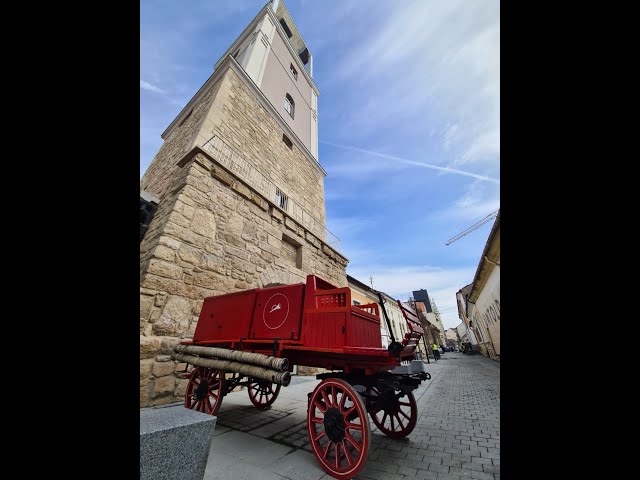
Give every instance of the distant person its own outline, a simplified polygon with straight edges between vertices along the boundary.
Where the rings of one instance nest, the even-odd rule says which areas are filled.
[[[433,346],[433,353],[435,361],[440,359],[440,353],[437,344],[434,343]]]

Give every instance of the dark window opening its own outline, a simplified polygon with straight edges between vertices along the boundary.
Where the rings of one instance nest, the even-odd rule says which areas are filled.
[[[355,300],[353,300],[353,305],[360,305],[361,303]]]
[[[155,202],[151,202],[144,199],[140,196],[140,242],[141,242],[146,232],[156,210],[157,206]]]
[[[280,19],[280,23],[286,34],[287,34],[288,38],[291,38],[293,34],[292,33],[285,21],[284,19]]]
[[[233,55],[234,60],[236,57],[237,59],[238,54],[239,56],[240,50],[239,48]]]
[[[306,65],[309,61],[309,52],[307,48],[305,47],[300,53],[299,51],[299,56],[303,64]]]
[[[285,101],[285,110],[289,113],[292,118],[294,118],[294,114],[295,104],[292,98],[289,94],[286,94]]]
[[[291,149],[292,149],[293,144],[291,140],[283,133],[282,139],[285,144]]]
[[[293,65],[294,64],[290,64],[290,70],[295,79],[297,80],[298,73],[297,72]]]

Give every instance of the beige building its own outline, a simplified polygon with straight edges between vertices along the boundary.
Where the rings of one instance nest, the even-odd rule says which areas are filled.
[[[425,327],[428,332],[427,341],[431,348],[434,343],[439,346],[446,344],[446,340],[445,331],[440,314],[440,313],[434,300],[430,297],[425,289],[420,289],[422,290],[413,291],[414,301],[417,309],[424,318],[424,322]]]
[[[312,273],[338,286],[346,286],[346,258],[329,244],[331,236],[326,229],[324,193],[325,171],[317,160],[317,98],[319,91],[312,77],[313,58],[282,1],[272,0],[266,4],[215,65],[213,73],[162,134],[164,142],[140,182],[141,199],[151,200],[156,210],[144,230],[141,225],[140,261],[140,406],[171,402],[183,397],[186,384],[184,365],[177,365],[168,357],[174,344],[193,335],[204,297],[269,285],[304,282],[306,275]]]
[[[445,330],[446,344],[448,346],[458,346],[459,342],[458,340],[458,336],[456,332],[456,329],[450,328],[449,328]]]
[[[460,347],[462,343],[470,342],[470,341],[466,324],[462,321],[460,324],[456,326],[456,332],[459,339],[459,345]]]
[[[483,354],[497,360],[500,360],[500,214],[498,213],[482,254],[473,282],[457,292],[457,302],[460,319],[464,322],[467,328],[471,343]]]
[[[388,332],[388,328],[380,305],[380,301],[376,291],[362,282],[347,274],[348,285],[351,290],[352,296],[352,302],[356,305],[364,305],[374,303],[378,304],[381,320],[381,328],[382,344],[385,349],[391,342],[391,337]],[[381,292],[384,302],[384,306],[389,319],[394,336],[397,342],[402,342],[406,333],[409,331],[403,314],[395,299],[383,292]],[[405,303],[404,307],[415,314],[416,313],[412,306]],[[424,346],[421,341],[418,345],[419,351],[424,355]]]
[[[379,305],[379,299],[375,291],[362,282],[347,274],[348,285],[351,291],[352,301],[354,305],[361,305],[374,304]],[[388,330],[386,323],[382,317],[382,313],[380,310],[381,322],[381,332],[382,344],[384,348],[387,348],[390,342]]]

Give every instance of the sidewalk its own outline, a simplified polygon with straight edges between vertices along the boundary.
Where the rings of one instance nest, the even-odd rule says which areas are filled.
[[[500,478],[500,431],[499,427],[500,363],[482,356],[448,352],[437,363],[425,364],[426,370],[433,376],[415,391],[419,417],[416,427],[407,439],[393,440],[380,433],[371,421],[372,443],[366,465],[356,478],[380,480],[411,479],[430,479],[445,480],[469,478],[483,480]],[[260,480],[265,479],[315,480],[332,478],[322,470],[311,452],[306,431],[307,394],[320,382],[313,377],[294,377],[290,385],[281,389],[280,394],[270,410],[260,412],[251,404],[246,391],[234,392],[225,397],[219,411],[204,479]]]

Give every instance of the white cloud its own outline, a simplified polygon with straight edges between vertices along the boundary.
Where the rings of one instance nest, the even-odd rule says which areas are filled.
[[[167,93],[166,91],[158,87],[143,80],[140,80],[140,87],[141,89],[153,92],[160,94],[164,94],[163,95]]]
[[[443,149],[451,155],[447,161],[453,166],[479,164],[497,172],[500,152],[500,20],[498,0],[461,0],[439,1],[420,0],[393,3],[384,21],[371,27],[377,34],[353,39],[352,49],[338,65],[335,83],[363,84],[361,94],[343,123],[344,137],[356,138],[372,134],[380,134],[391,125],[399,125],[417,135],[428,137],[430,133],[437,132]],[[367,82],[361,82],[366,71]]]
[[[498,186],[476,180],[465,186],[465,192],[459,197],[448,207],[432,212],[425,220],[426,224],[435,221],[446,221],[449,225],[463,221],[467,222],[478,221],[494,211],[500,208],[500,192]],[[450,232],[452,236],[458,232]]]
[[[331,218],[330,223],[333,231],[341,237],[346,239],[348,237],[357,237],[361,232],[365,232],[374,226],[376,223],[374,219],[370,217],[340,217],[336,218]]]
[[[391,160],[395,163],[400,163],[408,165],[436,170],[443,173],[448,173],[466,176],[474,178],[478,180],[486,181],[496,183],[501,183],[498,179],[476,174],[471,172],[461,170],[412,160],[396,156],[351,146],[333,143],[332,142],[320,141],[321,143],[344,149],[358,152],[386,159]],[[378,164],[374,168],[376,171],[383,164]],[[389,165],[390,168],[396,168],[396,165]],[[341,167],[344,168],[355,168],[350,166],[348,167]]]

